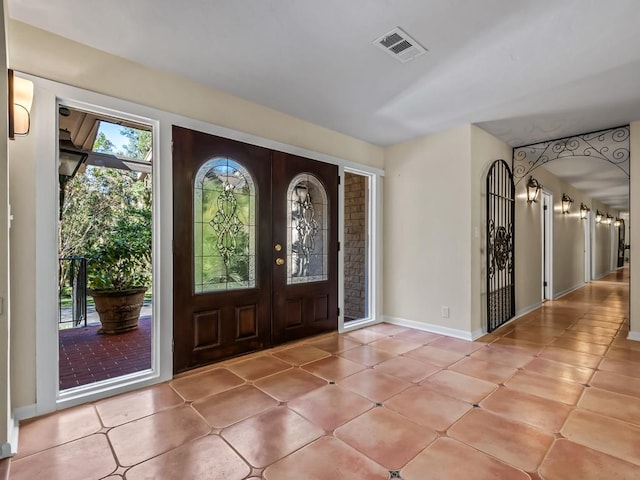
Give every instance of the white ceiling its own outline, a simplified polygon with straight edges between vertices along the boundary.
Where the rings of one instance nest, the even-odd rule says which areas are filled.
[[[517,146],[622,125],[640,119],[640,3],[636,0],[312,0],[83,0],[8,0],[10,17],[142,64],[172,72],[312,122],[381,145],[389,145],[465,123],[474,123],[513,146]],[[398,25],[430,51],[403,65],[370,43]]]

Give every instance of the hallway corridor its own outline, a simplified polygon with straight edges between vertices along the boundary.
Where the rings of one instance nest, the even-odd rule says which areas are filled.
[[[591,283],[524,316],[474,343],[388,324],[381,324],[342,335],[329,334],[213,365],[156,386],[63,411],[21,425],[19,451],[11,466],[11,479],[119,480],[166,479],[368,480],[394,478],[406,480],[439,479],[561,480],[640,479],[640,343],[626,340],[628,328],[628,283],[605,280]]]

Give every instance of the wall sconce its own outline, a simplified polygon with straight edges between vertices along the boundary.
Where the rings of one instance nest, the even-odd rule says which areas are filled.
[[[621,226],[622,222],[621,218],[616,217],[614,224],[614,226],[618,228],[619,227]]]
[[[527,202],[530,203],[538,201],[539,194],[543,186],[534,178],[530,176],[527,183]]]
[[[30,129],[30,112],[32,104],[34,87],[31,81],[15,76],[13,70],[8,69],[8,100],[9,110],[8,121],[9,139],[15,139],[15,136],[24,136],[28,134]]]
[[[582,219],[586,219],[590,210],[584,203],[581,203],[580,210],[580,218]]]
[[[573,199],[565,193],[563,193],[562,198],[562,213],[565,214],[569,213],[570,211],[571,206],[573,202]]]
[[[606,217],[606,222],[604,222],[608,225],[611,225],[612,221],[614,217],[612,216],[607,212]]]
[[[596,212],[596,223],[601,223],[604,215],[603,214],[603,213],[598,210]]]

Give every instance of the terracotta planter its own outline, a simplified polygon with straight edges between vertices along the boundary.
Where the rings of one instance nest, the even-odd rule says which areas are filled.
[[[100,334],[118,334],[138,328],[138,321],[144,297],[147,287],[139,287],[121,291],[107,290],[90,290],[89,294],[93,297],[102,327],[98,332]]]

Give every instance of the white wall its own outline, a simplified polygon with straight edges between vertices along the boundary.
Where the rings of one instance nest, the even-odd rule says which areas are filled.
[[[14,21],[9,21],[9,63],[16,70],[123,99],[189,118],[247,133],[246,141],[251,136],[257,136],[362,165],[381,167],[383,162],[383,149],[371,144],[301,120],[170,74],[159,72]],[[32,406],[36,400],[36,306],[38,297],[35,287],[37,274],[35,225],[38,212],[36,208],[36,146],[43,135],[51,135],[55,128],[55,115],[44,120],[35,107],[32,113],[34,129],[29,136],[12,145],[10,156],[12,170],[10,182],[12,186],[11,201],[15,206],[15,228],[11,234],[14,241],[11,249],[12,297],[15,325],[11,333],[12,360],[13,408]],[[170,176],[169,181],[158,194],[169,203],[171,196]],[[171,212],[163,212],[171,219]]]
[[[425,328],[438,329],[457,336],[469,335],[471,328],[471,207],[472,203],[470,161],[471,126],[467,125],[387,148],[385,153],[384,242],[384,297],[383,304],[385,318],[399,322],[414,322]],[[450,307],[450,318],[441,318],[441,306]]]

